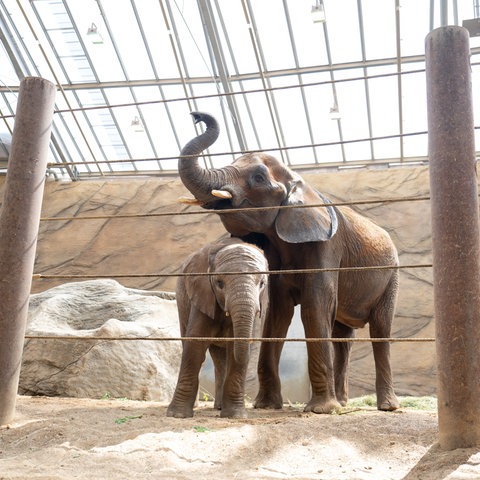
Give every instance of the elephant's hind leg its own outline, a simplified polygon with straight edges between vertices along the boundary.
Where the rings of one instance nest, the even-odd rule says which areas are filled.
[[[214,408],[220,410],[222,407],[222,403],[223,391],[226,374],[227,355],[227,351],[225,347],[221,347],[213,345],[209,347],[210,355],[212,359],[214,365],[215,379],[215,389]]]
[[[283,408],[283,399],[281,393],[281,387],[280,378],[278,374],[278,360],[280,357],[283,346],[283,342],[266,342],[261,345],[258,368],[259,382],[259,390],[254,401],[254,408],[269,409],[279,409]],[[267,339],[268,337],[264,334]]]
[[[337,400],[343,407],[348,403],[348,372],[352,342],[334,342],[334,364],[335,386],[335,391]],[[336,321],[333,328],[332,337],[335,338],[343,338],[347,339],[355,337],[355,330],[337,321]]]
[[[398,409],[400,405],[394,391],[392,375],[390,364],[390,344],[387,342],[374,342],[372,346],[374,354],[376,373],[376,385],[377,407],[379,410],[388,411],[392,411]],[[380,334],[377,338],[383,338]]]

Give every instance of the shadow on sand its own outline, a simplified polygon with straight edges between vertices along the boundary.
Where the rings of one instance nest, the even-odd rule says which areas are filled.
[[[475,455],[480,452],[480,448],[466,448],[453,450],[449,451],[441,449],[438,443],[435,443],[425,454],[412,469],[402,480],[416,480],[433,479],[440,480],[448,478],[452,480],[458,478],[480,478],[480,455]],[[452,474],[458,470],[462,470],[458,472],[458,476]]]

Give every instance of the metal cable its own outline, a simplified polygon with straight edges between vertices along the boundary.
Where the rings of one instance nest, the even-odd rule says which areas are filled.
[[[150,100],[138,102],[129,102],[107,105],[99,105],[83,107],[60,109],[54,110],[54,114],[59,113],[68,113],[90,111],[94,110],[144,106],[146,105],[163,104],[184,101],[194,101],[206,99],[232,96],[250,94],[264,93],[291,89],[327,85],[331,84],[374,79],[395,76],[399,76],[398,72],[387,73],[367,76],[360,76],[348,78],[306,83],[272,87],[267,87],[234,92],[216,92],[212,94],[199,95],[195,96],[188,96],[157,100]],[[400,73],[403,75],[421,73],[425,73],[425,69],[409,70]],[[102,82],[92,84],[92,88],[101,88]],[[16,115],[6,115],[0,118],[12,118]],[[125,82],[127,86],[131,86],[133,82]],[[16,86],[12,86],[12,91],[16,90]],[[472,62],[472,66],[477,65]],[[65,87],[70,87],[66,84]]]
[[[415,265],[387,265],[355,267],[341,267],[306,269],[286,270],[271,270],[263,272],[222,272],[223,275],[256,274],[268,274],[272,275],[285,274],[305,274],[327,272],[354,271],[361,271],[423,268],[432,268],[432,264],[417,264]],[[411,197],[349,202],[322,203],[306,205],[298,205],[263,207],[255,207],[214,211],[218,214],[225,214],[249,211],[255,211],[291,208],[305,208],[354,205],[377,203],[389,203],[413,201],[425,201],[430,199],[429,195],[420,197]],[[184,277],[193,275],[198,276],[211,276],[216,274],[213,272],[201,272],[197,273],[179,273],[129,274],[96,275],[80,274],[62,275],[34,273],[32,279],[53,279],[58,278],[68,279],[125,278],[147,278],[170,277]],[[173,216],[180,215],[209,214],[214,213],[209,210],[201,210],[199,211],[154,213],[146,214],[100,215],[80,217],[42,217],[40,221],[60,221],[128,218]]]
[[[126,278],[177,277],[200,276],[207,276],[224,275],[228,276],[247,275],[258,275],[265,274],[269,275],[292,274],[309,274],[327,272],[365,271],[382,270],[396,270],[418,268],[432,268],[433,264],[417,264],[415,265],[389,265],[375,266],[353,267],[336,267],[326,268],[304,269],[280,270],[230,272],[223,272],[219,273],[213,272],[183,273],[165,273],[143,274],[92,275],[82,274],[64,275],[46,274],[37,273],[32,276],[33,279],[52,279],[57,278],[72,279],[85,278],[89,279],[106,278]]]
[[[224,210],[204,210],[176,212],[164,212],[141,214],[126,214],[104,215],[97,215],[73,217],[41,217],[40,221],[60,221],[83,220],[114,219],[119,218],[163,217],[166,216],[196,215],[198,214],[203,215],[215,213],[220,215],[233,213],[255,211],[257,212],[262,211],[301,208],[332,207],[374,204],[379,203],[383,204],[419,201],[426,201],[431,200],[429,196],[418,196],[416,197],[388,198],[385,199],[358,201],[338,202],[326,203],[287,205],[282,206],[256,207],[240,208]]]
[[[331,146],[381,140],[385,140],[408,137],[419,135],[427,135],[428,131],[415,132],[389,135],[331,142],[307,144],[285,147],[276,147],[242,151],[234,151],[215,153],[209,153],[208,157],[216,157],[230,155],[242,155],[252,153],[261,153],[310,148]],[[86,165],[103,163],[107,164],[116,163],[127,163],[136,162],[177,160],[180,158],[189,158],[193,157],[208,156],[205,154],[199,155],[189,155],[179,156],[179,155],[163,157],[152,157],[132,159],[102,160],[95,161],[89,160],[74,162],[67,162],[60,164],[53,162],[46,164],[49,168],[79,165]],[[366,160],[361,164],[378,164],[379,161]],[[314,163],[310,167],[321,167],[323,163]],[[340,165],[349,165],[349,161],[337,163]]]
[[[420,338],[415,337],[397,338],[267,338],[257,337],[253,338],[237,337],[141,337],[127,337],[113,336],[111,337],[97,336],[51,335],[36,335],[26,334],[25,339],[52,340],[85,340],[114,341],[187,341],[220,342],[230,342],[239,341],[251,343],[252,342],[303,342],[312,343],[316,342],[351,343],[362,343],[366,342],[370,343],[393,342],[391,343],[414,342],[435,342],[435,338],[430,337]]]

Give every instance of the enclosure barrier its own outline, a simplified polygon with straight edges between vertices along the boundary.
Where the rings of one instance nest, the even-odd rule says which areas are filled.
[[[431,32],[426,39],[427,104],[429,135],[430,174],[434,302],[436,336],[439,432],[439,442],[441,447],[449,450],[480,445],[480,381],[480,255],[478,199],[475,154],[469,39],[468,31],[462,27],[447,26],[439,28]]]
[[[255,212],[273,210],[292,209],[301,208],[336,207],[343,206],[364,205],[380,203],[384,204],[423,201],[430,201],[430,196],[414,196],[416,197],[389,198],[385,198],[374,200],[336,202],[324,203],[324,202],[305,205],[299,204],[264,207],[251,207],[222,210],[217,211],[216,214],[221,215],[226,215],[234,213],[254,211]],[[42,217],[40,221],[65,221],[88,220],[108,219],[154,217],[174,216],[195,215],[211,215],[211,210],[197,210],[193,211],[171,212],[164,212],[136,214],[121,214],[109,215],[105,214],[99,215],[95,215],[59,217]]]
[[[55,94],[55,86],[49,81],[36,77],[27,77],[22,80],[18,99],[16,119],[14,129],[2,211],[0,217],[0,387],[0,426],[9,423],[14,417],[22,356],[36,246],[43,193]]]
[[[100,341],[211,341],[222,342],[245,341],[244,338],[229,337],[220,339],[216,337],[155,337],[95,336],[83,337],[72,335],[35,335],[25,335],[25,339],[59,340]],[[302,337],[274,338],[257,337],[248,339],[249,342],[302,342],[306,343],[321,342],[375,343],[382,342],[398,343],[405,342],[435,342],[435,338],[428,337],[378,338],[308,338]],[[429,196],[415,196],[417,197],[385,198],[374,200],[361,200],[303,205],[294,205],[271,207],[256,207],[231,209],[217,212],[226,215],[230,213],[277,209],[331,207],[360,205],[382,203],[399,203],[431,200]],[[205,276],[216,276],[215,272],[177,273],[156,273],[150,274],[138,273],[110,274],[106,275],[70,274],[51,274],[33,273],[33,279],[63,279],[68,280],[109,278],[143,278]],[[402,269],[431,268],[433,264],[415,264],[411,265],[383,265],[364,267],[346,267],[282,270],[273,270],[249,272],[222,272],[222,275],[268,274],[268,275],[329,272],[340,271],[367,271],[387,269]],[[128,218],[137,218],[211,214],[211,211],[199,210],[194,211],[127,214],[103,215],[92,215],[68,217],[42,217],[41,222],[60,221],[73,221]]]
[[[400,338],[391,337],[385,338],[336,338],[329,337],[323,338],[308,338],[300,337],[276,338],[270,337],[266,338],[262,337],[256,337],[245,339],[245,337],[169,337],[139,337],[111,336],[107,337],[101,336],[95,336],[81,337],[73,335],[43,335],[39,334],[31,335],[27,334],[24,339],[55,340],[71,340],[90,341],[94,340],[105,341],[191,341],[224,343],[235,342],[281,342],[297,342],[314,343],[321,342],[344,343],[380,343],[384,342],[395,343],[409,342],[410,343],[435,342],[435,338],[431,337],[419,338],[420,337]]]
[[[347,339],[337,338],[253,338],[249,341],[280,342],[323,342],[327,341],[334,342],[400,342],[435,342],[436,338],[351,338]],[[163,338],[147,337],[86,337],[65,336],[29,335],[24,338],[92,340],[106,341],[115,340],[129,341],[133,340],[160,341],[179,341],[183,340],[200,341],[206,341],[213,340],[209,337],[184,338],[180,337]],[[42,218],[41,221],[85,220],[103,218],[120,218],[142,216],[162,216],[172,214],[176,215],[187,214],[211,214],[211,212],[183,212],[136,215],[116,215],[112,216],[104,215],[98,216]],[[377,203],[381,202],[389,203],[397,201],[408,201],[429,200],[429,197],[414,197],[412,198],[375,200],[371,202],[367,201],[363,202],[342,202],[334,204],[336,205],[346,205],[354,203]],[[83,275],[67,275],[63,276],[57,275],[51,275],[35,274],[32,278],[101,278],[97,275],[93,276]],[[386,266],[368,267],[369,269],[376,268],[427,268],[433,265],[405,265],[400,267]],[[147,275],[127,274],[122,275],[111,275],[107,278],[118,277],[145,276]],[[50,167],[63,167],[71,164],[49,164]],[[280,272],[273,271],[264,273],[274,274],[279,273],[286,274],[286,270]],[[246,340],[233,338],[223,340],[225,341]],[[305,206],[284,207],[287,208],[309,208]],[[107,161],[104,163],[118,163],[118,161]],[[163,276],[166,274],[148,275],[151,276]],[[339,143],[346,143],[358,141],[354,140]],[[292,148],[305,148],[305,146],[300,146]],[[224,211],[220,214],[228,214],[228,211]],[[103,163],[101,162],[93,161],[90,163]],[[124,160],[130,162],[136,159]],[[325,206],[325,204],[318,204],[317,206]],[[348,270],[355,270],[356,268],[345,269]],[[178,276],[182,274],[168,274]],[[8,168],[14,168],[12,164]],[[292,271],[292,273],[298,273],[298,271]],[[0,424],[3,423],[0,416]],[[275,148],[274,150],[278,150],[282,148]],[[236,274],[236,272],[231,272],[231,274]],[[280,207],[271,207],[277,209]],[[171,157],[176,159],[179,157]],[[427,132],[420,132],[424,134]]]
[[[306,208],[349,206],[382,203],[399,203],[421,201],[430,201],[430,196],[416,196],[414,197],[403,197],[385,198],[374,200],[337,201],[329,203],[321,203],[305,205],[294,205],[270,207],[261,207],[232,209],[216,212],[227,215],[230,213],[277,209]],[[180,273],[155,273],[151,274],[137,273],[129,273],[102,275],[74,274],[50,274],[36,273],[32,274],[32,279],[64,279],[68,280],[110,278],[143,278],[201,276],[211,276],[216,274],[203,272],[193,273]],[[389,269],[398,269],[431,268],[432,264],[395,265],[382,265],[366,267],[344,267],[313,269],[275,270],[248,272],[222,272],[222,275],[246,275],[251,273],[272,275],[280,274],[316,273],[328,271],[351,271]],[[199,210],[192,211],[147,213],[104,215],[94,215],[55,217],[41,217],[40,222],[99,220],[97,219],[141,218],[191,215],[211,215],[211,211]],[[434,338],[380,338],[374,339],[366,338],[268,338],[250,338],[249,340],[259,342],[323,342],[327,341],[336,342],[412,342],[435,342]],[[127,340],[174,341],[188,340],[195,341],[213,341],[211,337],[131,337],[82,337],[74,336],[25,335],[26,339],[101,340],[109,341],[114,340],[118,341]],[[245,339],[228,338],[222,340],[226,342]]]
[[[366,342],[370,343],[381,342],[399,343],[404,342],[435,342],[435,338],[394,338],[387,338],[252,338],[248,341],[257,342],[346,342],[359,343]],[[213,341],[210,337],[121,337],[106,337],[100,336],[88,337],[48,335],[36,335],[26,335],[25,339],[59,340],[112,341]],[[41,217],[41,222],[60,221],[110,219],[145,217],[154,217],[211,214],[211,211],[195,210],[180,212],[165,212],[146,214],[91,215],[71,217]],[[415,196],[417,197],[385,198],[374,200],[369,200],[329,203],[331,204],[320,203],[312,205],[298,205],[274,207],[266,207],[262,209],[310,208],[332,206],[366,205],[364,204],[428,201],[430,196]],[[175,277],[191,275],[212,275],[212,273],[201,272],[196,274],[171,273],[151,274],[139,274],[89,275],[52,275],[36,273],[31,276],[35,279],[48,279],[55,278],[72,279],[152,277]],[[388,269],[425,268],[431,268],[432,264],[420,264],[418,265],[403,265],[399,266],[381,265],[370,267],[357,267],[339,268],[267,271],[254,273],[264,273],[272,275],[279,274],[317,273],[321,271],[343,271]],[[218,212],[226,215],[240,211],[253,210],[246,208]],[[226,342],[235,341],[245,341],[245,339],[233,338],[221,339]],[[223,272],[228,275],[236,275],[241,272]]]

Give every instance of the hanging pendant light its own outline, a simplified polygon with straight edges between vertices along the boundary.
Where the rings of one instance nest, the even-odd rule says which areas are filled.
[[[144,132],[144,127],[140,120],[138,116],[135,116],[132,121],[131,123],[131,127],[133,132]]]
[[[312,19],[314,23],[323,23],[326,21],[325,10],[323,2],[323,0],[316,0],[316,2],[314,6],[313,4],[311,11]]]
[[[87,36],[92,43],[95,44],[102,44],[104,43],[103,38],[99,32],[95,23],[92,23],[90,27],[88,28],[87,32]]]
[[[330,107],[330,119],[333,120],[340,120],[341,118],[341,113],[339,112],[338,105],[335,104],[331,109]]]

